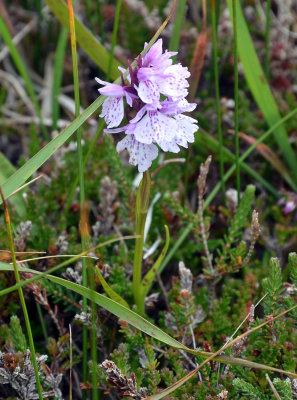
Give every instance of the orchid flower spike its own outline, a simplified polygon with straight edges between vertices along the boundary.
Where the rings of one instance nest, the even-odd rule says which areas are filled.
[[[104,133],[115,133],[124,132],[125,136],[117,145],[117,152],[127,149],[130,155],[129,163],[138,167],[139,172],[143,172],[150,168],[152,161],[158,157],[158,146],[165,152],[169,151],[176,153],[180,151],[180,146],[187,148],[189,143],[194,143],[194,134],[198,129],[197,120],[182,114],[193,111],[196,107],[196,103],[189,103],[186,99],[189,85],[187,79],[190,75],[188,69],[180,64],[173,65],[171,57],[177,53],[162,50],[162,39],[159,39],[150,49],[142,59],[140,55],[137,59],[137,66],[133,71],[130,67],[130,73],[127,78],[128,83],[122,78],[122,85],[110,83],[95,78],[98,83],[105,86],[99,89],[99,93],[108,97],[103,104],[100,116],[105,119],[107,126]],[[129,123],[120,127],[125,115]],[[126,102],[126,112],[124,112],[125,107],[124,98]]]

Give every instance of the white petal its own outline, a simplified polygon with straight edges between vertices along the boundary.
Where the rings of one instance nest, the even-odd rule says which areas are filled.
[[[197,121],[194,119],[190,117],[183,115],[179,115],[175,117],[178,127],[178,132],[175,138],[176,143],[179,145],[187,148],[188,146],[187,142],[188,143],[192,143],[195,141],[194,134],[198,130]]]
[[[160,145],[161,148],[164,147],[164,142],[168,142],[174,139],[176,132],[178,128],[176,121],[172,118],[157,111],[152,112],[150,110],[135,126],[134,134],[137,140],[143,143],[149,144],[155,142]]]
[[[104,102],[102,106],[102,112],[99,117],[104,117],[108,128],[111,128],[119,126],[124,116],[124,111],[123,98],[121,97],[108,97]]]
[[[176,140],[173,140],[169,142],[166,141],[162,142],[162,147],[160,143],[160,146],[164,152],[168,152],[177,153],[181,150],[180,149],[175,141]]]
[[[133,165],[138,165],[139,172],[143,172],[148,169],[151,165],[153,160],[157,157],[158,153],[158,148],[153,144],[145,144],[141,143],[136,140],[134,135],[127,135],[124,139],[119,142],[117,146],[117,151],[119,152],[125,149],[127,149],[129,153],[130,157],[128,162]]]
[[[138,95],[143,102],[149,104],[159,100],[160,96],[160,88],[158,84],[159,83],[153,82],[150,80],[145,80],[147,81],[140,82],[137,91],[138,91]]]
[[[180,63],[176,65],[172,65],[167,68],[164,72],[165,77],[160,83],[162,93],[169,96],[177,97],[181,96],[185,97],[188,93],[186,88],[190,85],[186,79],[190,74],[186,67],[182,67]]]

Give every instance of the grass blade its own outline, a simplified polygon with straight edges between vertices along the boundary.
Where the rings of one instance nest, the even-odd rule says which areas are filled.
[[[0,152],[0,185],[4,185],[3,184],[15,171],[15,169],[8,159],[4,156],[2,152]],[[17,212],[20,217],[24,216],[26,212],[25,203],[21,194],[19,193],[12,197],[10,201],[14,206]]]
[[[211,11],[212,29],[212,33],[213,61],[213,65],[215,81],[216,100],[217,120],[217,129],[219,144],[219,153],[220,175],[222,183],[222,191],[223,203],[225,203],[225,186],[224,182],[222,178],[224,174],[224,169],[223,146],[223,139],[221,121],[221,108],[220,99],[219,76],[218,65],[217,42],[217,26],[216,13],[215,0],[211,0]]]
[[[233,55],[234,61],[234,100],[235,104],[234,117],[235,141],[235,157],[236,175],[236,179],[237,199],[239,205],[240,203],[240,175],[239,152],[239,143],[238,120],[238,111],[239,103],[238,105],[239,100],[238,95],[238,51],[237,28],[237,0],[232,0],[233,23],[234,51]]]
[[[75,99],[75,116],[78,117],[80,112],[80,104],[79,83],[77,54],[76,43],[76,33],[75,28],[74,13],[72,4],[72,0],[67,0],[69,18],[69,22],[71,45],[71,49],[73,68],[74,95]],[[84,173],[83,163],[82,142],[82,127],[80,126],[77,130],[77,146],[78,162],[79,184],[80,211],[81,229],[81,242],[82,252],[85,252],[86,248],[86,235],[84,231],[85,221],[83,221],[83,213],[85,205],[85,196]],[[87,372],[88,368],[87,364],[88,358],[88,331],[86,326],[83,326],[83,381],[85,382],[87,378]],[[88,286],[87,271],[86,259],[82,257],[82,283],[84,287]],[[98,393],[96,389],[96,378],[94,381],[94,374],[92,374],[92,381],[94,386],[93,395],[94,399],[98,398]],[[87,311],[87,299],[83,297],[82,309],[85,314]],[[83,398],[86,399],[86,392],[83,393]],[[97,365],[96,359],[92,361]],[[93,351],[93,340],[91,344]]]
[[[246,22],[243,15],[241,7],[239,2],[237,2],[236,12],[237,18],[238,40],[238,51],[246,79],[256,102],[261,110],[266,120],[270,127],[276,124],[281,118],[277,106],[265,77],[250,36]],[[280,125],[273,131],[274,137],[281,152],[294,177],[294,178],[297,183],[297,159],[290,143],[285,129],[283,125]],[[231,15],[232,15],[232,0],[227,0],[228,7]]]
[[[184,18],[185,10],[187,1],[185,0],[178,0],[178,2],[175,19],[172,33],[169,45],[169,51],[178,51],[182,26]],[[174,59],[177,57],[175,56],[172,58]]]
[[[63,145],[82,124],[101,106],[105,98],[104,96],[100,96],[77,118],[69,125],[55,138],[51,141],[29,160],[10,177],[5,182],[2,187],[5,198],[9,196],[13,192],[16,190],[29,179],[31,175],[41,167],[55,152],[59,147]],[[2,204],[2,200],[0,198],[0,204]]]
[[[77,40],[79,44],[94,62],[106,73],[108,69],[109,59],[109,53],[104,47],[86,27],[74,16],[75,22],[75,28]],[[65,28],[69,29],[69,25],[67,5],[61,0],[46,0],[46,2],[52,11],[61,23]],[[113,59],[111,67],[111,78],[114,79],[119,75],[118,67],[120,64]]]
[[[58,40],[55,56],[54,65],[53,77],[52,98],[52,129],[53,131],[57,129],[57,122],[59,118],[59,106],[58,97],[60,93],[62,78],[63,71],[64,59],[66,49],[68,32],[66,28],[62,28]]]
[[[31,358],[36,380],[36,385],[38,393],[39,400],[43,399],[41,384],[39,374],[36,356],[34,343],[30,321],[25,300],[22,288],[18,287],[18,292],[23,313],[28,337],[31,354]],[[12,231],[10,218],[7,204],[4,198],[3,193],[0,186],[0,194],[3,202],[5,214],[5,219],[7,228],[7,232],[10,248],[11,255],[16,283],[19,284],[20,282],[20,276],[17,264]]]
[[[270,48],[269,50],[270,42],[270,35],[271,15],[271,0],[267,0],[266,9],[266,18],[265,37],[265,58],[264,67],[265,75],[268,82],[269,80],[269,70],[270,52]]]
[[[159,328],[148,321],[144,318],[120,304],[111,299],[92,290],[67,280],[51,275],[34,270],[21,267],[18,268],[20,272],[28,272],[33,274],[40,278],[41,276],[69,289],[91,300],[92,299],[99,305],[118,317],[124,320],[136,328],[159,341],[172,347],[183,350],[192,354],[203,357],[207,360],[211,356],[215,360],[226,364],[243,366],[248,368],[252,368],[266,370],[274,372],[282,373],[295,378],[297,375],[293,373],[242,359],[230,357],[223,355],[215,355],[212,353],[190,349],[170,336]],[[0,261],[0,271],[13,271],[13,266]],[[271,320],[268,320],[254,328],[254,330],[259,329]],[[28,279],[27,281],[22,282],[22,285],[26,285],[32,279]],[[277,318],[289,311],[287,310],[274,318]],[[228,343],[230,346],[234,341]],[[220,349],[218,353],[222,351],[222,349]],[[296,304],[293,308],[297,306]]]
[[[117,35],[119,24],[120,13],[122,4],[122,0],[117,0],[113,29],[111,47],[109,59],[107,72],[106,77],[106,81],[110,81],[109,80],[111,76],[112,65],[114,61],[114,51],[116,44]]]

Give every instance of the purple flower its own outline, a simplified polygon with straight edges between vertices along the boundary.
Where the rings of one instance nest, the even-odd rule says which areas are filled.
[[[283,210],[284,214],[288,214],[295,210],[296,206],[295,202],[292,200],[288,200],[290,201],[287,201]]]
[[[283,205],[283,212],[286,216],[287,215],[291,213],[295,210],[297,209],[297,194],[293,192],[284,192],[286,196],[287,197],[283,197],[278,201],[278,205]],[[294,219],[297,219],[297,212],[294,217]]]
[[[115,133],[124,132],[126,136],[117,144],[117,152],[127,149],[130,155],[129,162],[133,165],[137,165],[140,172],[147,170],[158,154],[158,148],[154,145],[156,144],[164,151],[168,151],[176,153],[180,151],[180,146],[187,148],[189,143],[194,142],[194,134],[198,129],[197,121],[182,114],[186,112],[191,112],[196,108],[196,104],[190,103],[186,100],[189,85],[187,79],[190,75],[188,69],[180,64],[173,65],[171,57],[177,53],[162,50],[162,40],[160,39],[154,44],[143,58],[140,55],[137,59],[137,65],[134,70],[129,66],[128,84],[122,76],[122,85],[108,83],[96,78],[97,82],[105,86],[98,91],[107,97],[103,104],[101,117],[105,118],[107,125],[106,133]],[[129,123],[124,126],[119,127],[125,115]],[[124,98],[128,104],[124,113]]]

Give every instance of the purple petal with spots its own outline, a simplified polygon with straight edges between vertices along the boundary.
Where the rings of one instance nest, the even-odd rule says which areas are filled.
[[[150,80],[145,80],[147,81],[140,82],[139,85],[138,90],[138,94],[140,98],[144,103],[151,104],[159,100],[160,98],[160,88],[158,84],[159,83],[153,82]]]
[[[135,166],[138,165],[139,172],[143,172],[147,170],[151,165],[153,160],[157,158],[158,152],[158,148],[153,144],[144,144],[137,141],[134,135],[128,135],[117,144],[117,151],[119,152],[125,149],[127,149],[130,155],[129,159],[129,163]]]
[[[177,129],[177,125],[176,121],[172,118],[157,111],[148,111],[146,115],[137,123],[134,130],[134,134],[137,140],[143,143],[149,144],[153,142],[157,143],[162,149],[164,141],[171,141],[174,137]]]
[[[186,148],[188,147],[188,143],[192,143],[195,141],[194,134],[198,129],[197,121],[194,119],[190,117],[183,115],[179,115],[175,117],[175,118],[178,128],[177,133],[175,139],[177,144]]]
[[[124,112],[123,97],[108,97],[104,102],[102,106],[102,112],[100,115],[100,117],[104,118],[106,122],[108,128],[118,127],[120,123],[121,123],[124,116]]]

